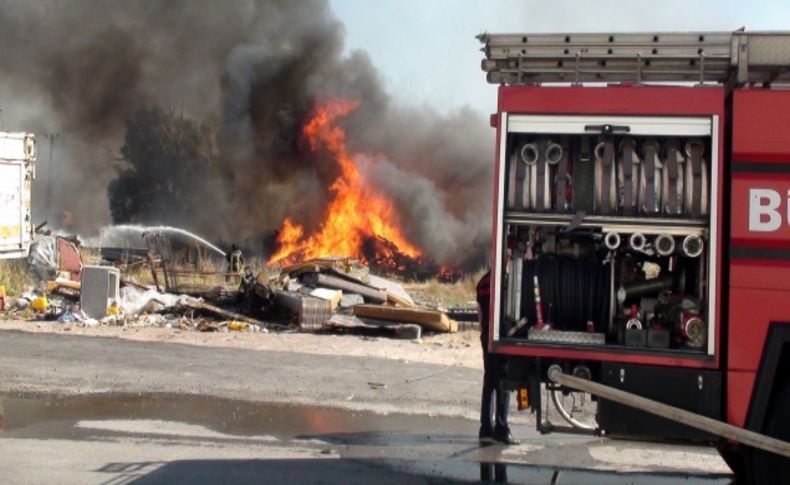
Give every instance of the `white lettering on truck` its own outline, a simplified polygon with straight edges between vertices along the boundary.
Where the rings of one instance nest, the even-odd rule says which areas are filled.
[[[781,195],[776,191],[771,189],[751,188],[749,191],[749,231],[754,232],[771,232],[776,231],[780,228],[782,220],[782,216],[779,210],[781,203]],[[787,213],[788,221],[790,221],[790,204],[788,202]],[[788,191],[788,201],[790,202],[790,191]]]

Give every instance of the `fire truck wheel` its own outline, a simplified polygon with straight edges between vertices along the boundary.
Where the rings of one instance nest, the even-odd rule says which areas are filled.
[[[751,467],[752,483],[756,485],[769,484],[785,484],[790,483],[790,459],[760,450],[752,450]],[[787,411],[790,407],[790,380],[786,380],[778,390],[766,417],[764,432],[771,437],[790,442],[790,415]]]

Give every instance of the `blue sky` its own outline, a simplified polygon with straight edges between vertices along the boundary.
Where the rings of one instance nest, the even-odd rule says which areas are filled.
[[[486,83],[480,67],[480,43],[473,37],[484,31],[495,33],[514,32],[589,32],[733,30],[745,25],[748,30],[790,30],[790,0],[757,2],[670,0],[649,2],[635,1],[598,0],[591,2],[564,0],[543,1],[521,0],[408,0],[392,1],[330,0],[331,9],[346,26],[346,50],[362,49],[368,52],[382,76],[388,91],[399,100],[414,105],[426,104],[441,111],[450,111],[467,103],[484,114],[495,110],[496,88]]]

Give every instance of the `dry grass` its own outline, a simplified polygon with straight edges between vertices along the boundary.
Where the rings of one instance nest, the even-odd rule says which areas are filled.
[[[17,295],[26,291],[36,284],[27,272],[27,263],[25,259],[9,259],[7,260],[0,260],[0,285],[5,286],[6,295]]]
[[[454,306],[464,306],[475,302],[476,294],[475,292],[477,283],[487,270],[481,269],[475,272],[465,275],[457,282],[450,284],[441,282],[435,279],[420,283],[410,283],[405,285],[405,288],[411,295],[416,302],[433,306],[447,307]]]
[[[122,269],[122,275],[123,279],[136,283],[145,285],[149,285],[153,283],[152,276],[149,267],[146,265],[136,265],[128,268]]]
[[[93,248],[88,248],[80,246],[79,251],[83,266],[92,265],[101,265],[102,263],[101,253],[99,249]]]

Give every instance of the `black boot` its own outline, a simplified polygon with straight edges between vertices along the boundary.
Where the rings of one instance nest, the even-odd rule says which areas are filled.
[[[492,429],[481,426],[479,433],[479,444],[492,444],[496,443],[495,437]]]
[[[501,429],[495,429],[494,431],[493,438],[498,442],[507,445],[517,445],[521,442],[514,438],[509,429],[510,428],[503,428]]]

